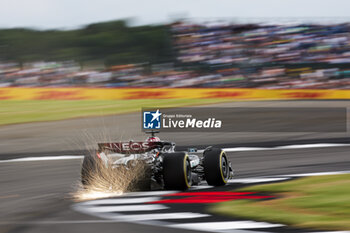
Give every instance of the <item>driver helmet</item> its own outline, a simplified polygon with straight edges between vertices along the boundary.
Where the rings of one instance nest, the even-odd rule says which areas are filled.
[[[148,137],[147,140],[147,142],[160,142],[160,138],[153,136],[152,137]]]

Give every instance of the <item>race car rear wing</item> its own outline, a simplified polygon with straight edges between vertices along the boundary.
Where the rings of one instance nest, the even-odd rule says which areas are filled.
[[[101,152],[108,152],[126,154],[140,154],[151,151],[151,150],[158,149],[160,150],[165,147],[175,146],[175,144],[170,142],[166,142],[162,141],[158,142],[137,142],[131,141],[129,142],[124,142],[104,143],[98,143],[98,151]]]

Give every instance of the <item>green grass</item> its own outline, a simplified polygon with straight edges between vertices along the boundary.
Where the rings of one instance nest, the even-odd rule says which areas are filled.
[[[190,106],[223,102],[226,100],[214,99],[184,99],[154,100],[149,99],[145,100],[108,100],[104,101],[98,100],[60,100],[62,101],[54,100],[40,100],[26,101],[4,100],[0,101],[0,125],[4,125],[11,124],[31,122],[46,121],[60,120],[72,118],[94,116],[98,116],[125,113],[139,111],[143,107],[169,107]]]
[[[240,200],[220,203],[210,207],[210,211],[220,214],[229,215],[252,219],[262,221],[287,224],[296,227],[313,228],[319,230],[350,230],[350,174],[339,175],[321,176],[303,178],[296,180],[273,184],[259,185],[240,189],[237,191],[250,191],[266,193],[277,195],[279,198],[272,200],[262,201]]]

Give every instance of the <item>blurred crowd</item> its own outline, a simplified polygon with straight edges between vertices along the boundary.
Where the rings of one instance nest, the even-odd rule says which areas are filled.
[[[38,62],[21,64],[13,63],[0,63],[0,87],[11,86],[58,86],[62,87],[77,86],[104,87],[222,87],[284,89],[292,88],[325,89],[350,89],[350,24],[324,25],[266,25],[248,24],[242,25],[223,23],[216,23],[198,24],[179,22],[170,25],[176,59],[173,63],[161,64],[130,64],[99,68],[83,67],[74,61],[56,62]]]
[[[171,26],[174,34],[174,43],[178,52],[177,60],[183,64],[191,64],[195,63],[210,66],[220,77],[223,86],[232,86],[243,85],[243,87],[282,88],[348,88],[349,84],[350,64],[350,24],[326,25],[264,25],[248,24],[242,25],[223,23],[193,24],[180,22]],[[220,67],[231,67],[235,69],[224,69],[224,72],[220,72]],[[245,80],[242,82],[234,82],[237,80]]]
[[[219,24],[197,25],[182,23],[178,23],[171,26],[175,35],[176,45],[179,50],[179,55],[178,59],[184,62],[200,62],[208,64],[239,63],[252,63],[285,62],[291,63],[310,62],[346,63],[350,62],[350,35],[349,33],[350,25],[346,24],[321,26],[323,25],[298,25],[294,26],[268,25],[241,25]]]

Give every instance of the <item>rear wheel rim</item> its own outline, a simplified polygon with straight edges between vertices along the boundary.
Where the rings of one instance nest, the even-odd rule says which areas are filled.
[[[228,176],[228,165],[226,156],[222,156],[221,164],[222,172],[224,179],[226,180]]]

